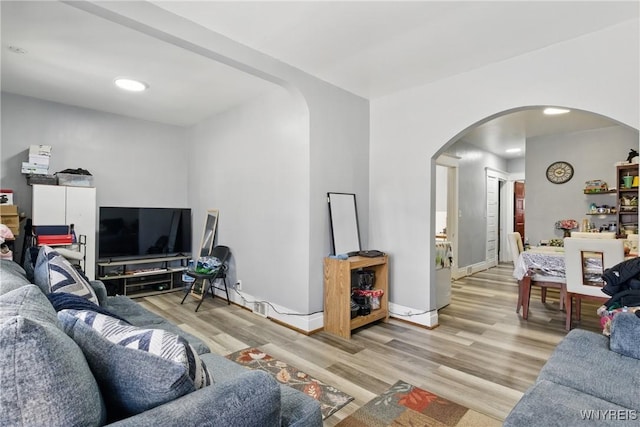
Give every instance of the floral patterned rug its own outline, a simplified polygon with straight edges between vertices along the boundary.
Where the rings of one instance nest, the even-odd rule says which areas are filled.
[[[465,407],[402,381],[399,381],[389,389],[361,407],[348,417],[336,425],[340,427],[362,427],[415,426],[496,427],[501,426],[502,422]]]
[[[278,381],[302,392],[319,401],[324,420],[353,400],[353,397],[346,394],[337,389],[322,382],[286,363],[278,360],[256,348],[248,348],[225,356],[227,358],[247,367],[245,368],[262,370],[272,375]]]

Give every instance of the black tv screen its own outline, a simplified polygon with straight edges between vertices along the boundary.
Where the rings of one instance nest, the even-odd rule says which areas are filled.
[[[183,255],[190,255],[192,239],[191,210],[187,208],[153,208],[131,207],[99,207],[98,259],[103,260],[118,258],[141,258],[158,256]]]

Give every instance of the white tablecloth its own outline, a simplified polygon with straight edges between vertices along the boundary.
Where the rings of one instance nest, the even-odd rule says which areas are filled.
[[[565,261],[563,252],[545,252],[525,251],[520,254],[515,266],[513,275],[517,280],[521,280],[529,271],[538,274],[560,278],[565,278]]]

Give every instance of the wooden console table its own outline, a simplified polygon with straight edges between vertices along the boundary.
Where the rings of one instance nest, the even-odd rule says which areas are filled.
[[[351,257],[345,260],[330,258],[324,258],[324,330],[349,340],[352,330],[378,320],[387,321],[389,316],[388,307],[388,257],[384,256],[372,258],[358,256]],[[369,315],[356,317],[351,320],[350,312],[352,271],[360,269],[374,270],[375,274],[375,280],[374,289],[383,289],[383,294],[380,298],[380,309],[372,310]]]

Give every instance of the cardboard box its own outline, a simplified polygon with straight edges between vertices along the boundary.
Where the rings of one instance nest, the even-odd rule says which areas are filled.
[[[0,189],[0,205],[13,205],[13,191],[9,189]]]
[[[50,160],[50,156],[36,155],[29,155],[28,162],[29,164],[36,165],[40,165],[44,166],[48,168]]]
[[[0,222],[8,227],[14,235],[14,237],[18,237],[20,229],[19,219],[18,215],[7,215],[3,214],[1,215],[0,216]]]
[[[46,156],[50,157],[51,156],[51,152],[52,146],[50,145],[30,145],[29,151],[29,155],[32,156],[32,155],[37,156]]]
[[[12,205],[2,204],[4,205],[0,205],[0,215],[3,216],[11,216],[13,215],[18,216],[18,212],[17,207],[16,205]]]
[[[0,223],[5,224],[12,232],[15,237],[19,235],[20,228],[18,212],[16,205],[8,205],[0,205]]]
[[[22,162],[22,166],[21,173],[26,174],[32,174],[47,175],[48,173],[48,166],[34,164],[26,162]]]

